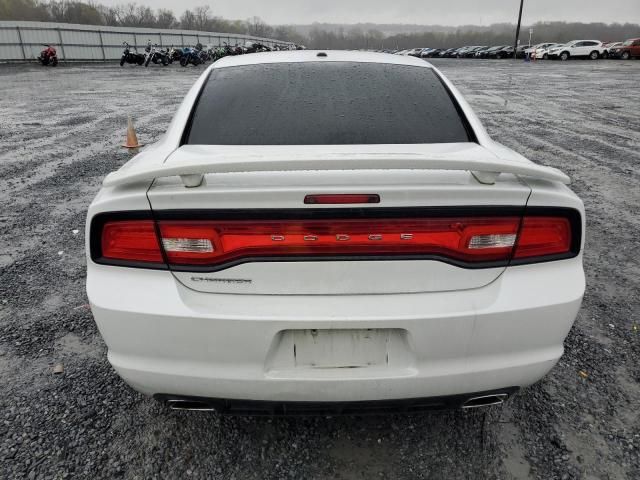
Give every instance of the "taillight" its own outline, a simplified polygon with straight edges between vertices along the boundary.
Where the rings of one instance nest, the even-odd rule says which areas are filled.
[[[569,219],[564,217],[524,217],[516,248],[514,255],[515,259],[538,257],[561,254],[569,252],[572,244],[572,229]]]
[[[413,256],[438,256],[466,262],[484,262],[505,261],[510,258],[520,221],[517,217],[501,218],[393,219],[339,219],[316,221],[223,220],[189,221],[160,220],[159,227],[167,257],[170,263],[178,265],[202,265],[219,266],[243,260],[272,257]]]
[[[162,255],[158,241],[153,220],[125,220],[123,221],[111,221],[104,224],[102,228],[101,243],[101,256],[106,259],[115,260],[158,263],[163,261]]]
[[[175,269],[219,270],[238,263],[255,261],[416,259],[438,259],[466,267],[481,267],[502,266],[565,258],[578,255],[581,229],[579,213],[565,209],[562,214],[491,216],[427,216],[419,218],[388,218],[359,209],[342,213],[327,209],[306,211],[307,219],[296,219],[293,212],[273,212],[272,215],[283,215],[277,219],[246,219],[158,220],[157,225],[150,219],[131,220],[126,214],[122,219],[109,217],[92,222],[91,248],[92,258],[99,263],[166,268],[165,260]]]

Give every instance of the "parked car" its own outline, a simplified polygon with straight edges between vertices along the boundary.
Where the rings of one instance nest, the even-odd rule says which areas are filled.
[[[588,58],[592,60],[595,60],[601,57],[605,51],[602,42],[595,40],[574,40],[564,45],[550,49],[548,53],[548,58],[551,59],[569,60],[571,58]]]
[[[422,53],[423,48],[415,48],[408,51],[407,55],[416,57],[420,57],[421,51]]]
[[[548,59],[548,53],[551,49],[562,46],[564,44],[560,44],[556,43],[557,44],[549,44],[548,46],[544,47],[540,47],[535,50],[535,58],[538,59],[544,59],[544,60]]]
[[[609,55],[613,58],[619,58],[625,60],[632,58],[640,58],[640,38],[636,38],[634,39],[629,39],[622,43],[622,45],[614,47],[609,50]]]
[[[454,53],[459,49],[455,48],[451,48],[441,51],[438,55],[439,57],[444,58],[451,58],[455,56]]]
[[[471,52],[470,51],[481,47],[478,45],[467,45],[469,46],[459,48],[456,52],[456,58],[464,58],[467,54],[467,52]]]
[[[488,49],[482,53],[481,58],[496,58],[496,53],[501,50],[507,47],[506,45],[503,45],[499,46],[494,46]]]
[[[486,48],[486,46],[474,46],[469,48],[468,48],[462,52],[459,52],[458,55],[459,58],[473,58],[476,52],[484,48]]]
[[[421,55],[422,58],[431,58],[438,57],[441,52],[442,52],[442,49],[431,48],[426,51],[427,52],[423,51]]]
[[[171,408],[251,413],[319,413],[400,408],[406,411],[448,407],[474,407],[502,403],[521,387],[535,383],[551,369],[563,353],[563,343],[581,305],[586,282],[583,270],[584,206],[566,185],[570,179],[561,171],[534,163],[490,138],[467,102],[442,73],[421,59],[362,52],[294,51],[227,57],[211,65],[192,86],[161,140],[135,156],[126,166],[106,177],[87,214],[87,295],[111,362],[118,374],[135,389],[167,403]]]
[[[538,57],[537,56],[537,51],[542,49],[543,50],[548,48],[553,45],[556,45],[553,43],[542,43],[531,46],[530,48],[525,49],[524,53],[530,57],[531,58],[540,58]]]
[[[450,48],[442,51],[439,55],[439,57],[444,58],[451,58],[453,57],[453,53],[458,49],[456,48]]]
[[[473,58],[483,58],[485,57],[488,50],[492,48],[491,46],[485,46],[481,48],[474,51],[473,54]]]
[[[526,54],[525,52],[532,47],[531,46],[531,45],[526,44],[528,45],[521,45],[517,47],[516,52],[516,58],[525,58]]]
[[[502,59],[505,58],[513,58],[514,51],[514,47],[512,46],[506,46],[502,48],[494,51],[488,52],[487,57],[488,58]]]
[[[603,47],[608,51],[609,51],[614,48],[621,46],[622,46],[623,42],[603,42]]]
[[[434,50],[433,48],[423,48],[418,56],[418,57],[423,58],[427,58],[430,52]]]

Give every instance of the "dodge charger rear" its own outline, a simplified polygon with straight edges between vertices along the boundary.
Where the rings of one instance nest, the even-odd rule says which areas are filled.
[[[87,290],[95,320],[108,347],[108,359],[118,373],[131,387],[180,408],[245,413],[280,413],[472,407],[498,403],[544,376],[563,354],[563,342],[579,310],[585,285],[582,263],[584,208],[561,171],[537,164],[491,140],[466,101],[443,74],[421,59],[373,53],[296,51],[263,53],[223,59],[212,66],[194,83],[161,140],[142,151],[119,170],[110,174],[90,207],[87,220]]]

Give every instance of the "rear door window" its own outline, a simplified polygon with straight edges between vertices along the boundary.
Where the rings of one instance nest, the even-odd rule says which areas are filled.
[[[446,143],[475,141],[473,133],[456,102],[434,71],[425,67],[376,63],[334,62],[325,61],[247,65],[213,69],[194,109],[184,140],[188,144],[255,145],[395,144]]]

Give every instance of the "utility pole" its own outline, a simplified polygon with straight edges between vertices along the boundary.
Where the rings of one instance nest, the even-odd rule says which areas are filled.
[[[521,21],[522,17],[523,7],[524,0],[520,0],[520,6],[518,19],[514,47],[514,59],[516,59],[516,54],[519,41],[520,30],[521,26]]]

